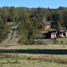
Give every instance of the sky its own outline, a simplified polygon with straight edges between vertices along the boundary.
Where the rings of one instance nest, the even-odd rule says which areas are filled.
[[[33,8],[38,7],[40,7],[49,8],[47,7],[52,8],[57,8],[61,6],[62,7],[67,7],[67,0],[0,0],[0,7],[9,6],[22,7],[27,7],[31,8],[35,7]]]

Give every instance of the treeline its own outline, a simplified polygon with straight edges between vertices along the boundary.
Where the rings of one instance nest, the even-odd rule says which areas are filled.
[[[19,35],[20,39],[20,43],[21,42],[25,44],[33,44],[34,42],[34,38],[35,40],[36,36],[38,36],[41,29],[41,24],[43,23],[43,19],[46,18],[46,21],[55,21],[56,29],[58,31],[62,28],[66,28],[67,30],[67,8],[61,7],[57,8],[57,9],[43,8],[37,7],[39,8],[32,8],[18,7],[1,7],[0,10],[0,40],[4,39],[6,35],[7,37],[8,33],[7,35],[8,30],[7,32],[9,25],[8,27],[7,22],[11,22],[15,23],[19,25],[17,30],[18,30],[20,37]]]

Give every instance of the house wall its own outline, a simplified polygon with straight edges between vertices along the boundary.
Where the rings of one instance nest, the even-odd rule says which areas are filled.
[[[41,26],[43,27],[42,28],[46,30],[51,28],[51,25],[49,24],[45,24]]]
[[[56,33],[51,33],[51,38],[56,38]]]
[[[67,37],[67,32],[65,32],[65,36]]]

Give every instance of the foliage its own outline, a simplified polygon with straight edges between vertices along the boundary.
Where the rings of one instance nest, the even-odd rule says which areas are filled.
[[[0,42],[6,38],[9,31],[9,29],[6,23],[5,24],[1,17],[0,16]]]
[[[34,42],[34,34],[35,36],[33,24],[30,20],[30,16],[29,11],[25,9],[23,15],[23,22],[22,20],[19,26],[19,30],[21,37],[21,41],[25,44],[30,44]]]
[[[43,24],[43,18],[46,18],[47,21],[54,21],[54,23],[56,26],[56,30],[59,31],[61,30],[61,27],[64,28],[66,27],[67,30],[67,8],[61,7],[57,8],[57,9],[43,8],[37,7],[39,8],[33,8],[19,7],[3,7],[1,8],[0,9],[0,18],[1,16],[0,21],[0,30],[1,34],[0,32],[0,38],[1,40],[5,38],[6,36],[7,38],[6,34],[7,36],[7,32],[9,29],[7,25],[7,22],[16,22],[19,27],[18,29],[20,34],[20,40],[27,44],[35,42],[34,41],[34,40],[36,37],[37,36],[41,34],[41,29],[42,31],[41,26],[42,22]]]

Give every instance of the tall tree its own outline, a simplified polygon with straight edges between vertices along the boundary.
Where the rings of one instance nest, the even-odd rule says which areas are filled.
[[[11,7],[10,10],[10,16],[13,22],[17,22],[18,20],[18,9],[14,7]]]
[[[2,19],[0,16],[0,42],[4,40],[7,36],[9,31],[9,29],[7,25]]]
[[[67,11],[64,11],[63,15],[63,19],[64,25],[66,28],[67,31]]]
[[[34,32],[32,31],[34,31],[32,23],[30,20],[30,15],[29,11],[25,9],[23,13],[23,21],[20,23],[19,28],[20,35],[22,43],[26,44],[30,44],[33,43],[34,39]]]
[[[60,18],[59,14],[55,12],[55,13],[52,14],[52,21],[54,21],[56,26],[56,30],[59,32],[61,28]]]

